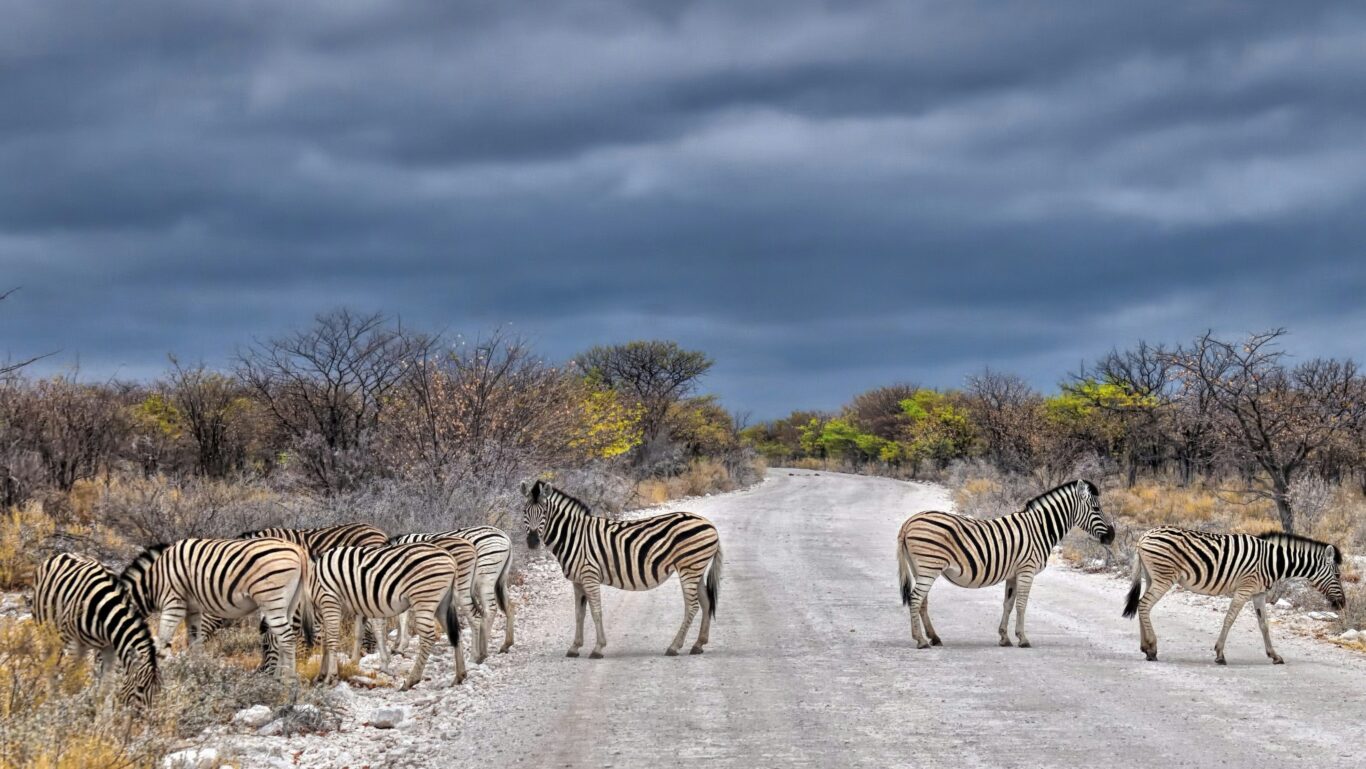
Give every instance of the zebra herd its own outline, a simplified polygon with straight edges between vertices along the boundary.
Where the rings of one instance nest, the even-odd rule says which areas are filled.
[[[118,697],[133,706],[144,706],[160,687],[156,660],[183,621],[192,644],[226,622],[260,612],[264,668],[293,681],[298,634],[310,645],[320,631],[324,653],[318,676],[327,683],[337,677],[343,624],[348,616],[355,621],[354,659],[367,632],[376,640],[383,666],[390,660],[388,620],[397,620],[399,648],[406,648],[411,630],[419,638],[419,653],[402,687],[417,685],[442,626],[455,652],[457,685],[466,675],[460,624],[469,626],[475,663],[486,660],[494,610],[506,616],[502,653],[513,645],[513,606],[506,591],[512,557],[510,536],[492,526],[391,537],[369,524],[355,523],[316,529],[263,528],[232,539],[192,539],[146,548],[118,576],[90,557],[71,554],[52,555],[37,571],[32,599],[35,619],[55,624],[69,651],[99,650],[101,678],[118,658],[126,671]],[[575,636],[566,656],[580,655],[585,613],[591,610],[597,635],[590,657],[600,658],[606,645],[600,589],[649,590],[678,574],[684,600],[683,621],[665,654],[677,655],[697,614],[701,625],[690,653],[701,654],[708,642],[721,584],[722,551],[716,526],[702,516],[678,511],[629,521],[596,516],[585,503],[541,480],[524,486],[523,520],[529,547],[547,546],[574,587]],[[1024,623],[1031,586],[1057,543],[1072,529],[1082,529],[1103,544],[1111,543],[1116,531],[1101,509],[1098,487],[1078,479],[1034,497],[1020,511],[989,520],[936,511],[917,513],[903,523],[896,538],[901,596],[910,613],[912,635],[919,648],[942,644],[929,616],[929,589],[940,576],[968,589],[1006,584],[999,644],[1010,647],[1009,620],[1013,610],[1017,645],[1030,647]],[[1341,554],[1333,545],[1289,534],[1221,535],[1162,526],[1140,538],[1124,617],[1140,617],[1140,647],[1150,661],[1158,656],[1150,609],[1174,584],[1199,593],[1233,597],[1215,651],[1220,665],[1229,628],[1247,600],[1254,602],[1268,658],[1284,662],[1271,646],[1264,601],[1272,585],[1286,578],[1305,578],[1338,609],[1345,603],[1340,574]],[[155,636],[148,625],[151,614],[158,613]]]

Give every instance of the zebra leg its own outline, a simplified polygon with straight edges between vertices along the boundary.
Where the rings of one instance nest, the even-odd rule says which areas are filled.
[[[920,619],[923,629],[927,634],[932,646],[941,646],[943,643],[935,631],[929,616],[929,595],[927,593],[922,600],[920,607]]]
[[[1266,593],[1260,593],[1253,597],[1254,608],[1259,624],[1267,656],[1276,664],[1284,664],[1283,658],[1274,650],[1269,631],[1266,607]]]
[[[398,637],[397,648],[398,652],[402,653],[406,652],[411,640],[411,634],[412,610],[401,613],[397,616],[398,632]]]
[[[188,610],[186,620],[188,645],[192,646],[201,645],[204,639],[202,627],[203,623],[203,615],[201,611],[195,610]]]
[[[482,579],[479,592],[479,604],[482,614],[475,626],[478,632],[476,643],[476,647],[480,652],[480,661],[487,657],[489,644],[492,636],[494,611],[497,607],[492,580]]]
[[[421,681],[426,662],[437,639],[436,618],[436,611],[429,603],[414,613],[414,632],[419,636],[419,650],[413,665],[400,690],[408,690]],[[457,679],[463,679],[463,656],[457,648]]]
[[[583,643],[583,630],[587,601],[585,592],[581,584],[573,582],[576,619],[574,639],[566,656],[573,658],[579,656],[579,651]]]
[[[1226,638],[1234,621],[1248,599],[1246,595],[1237,592],[1232,598],[1229,609],[1227,613],[1218,639],[1215,646],[1216,664],[1227,665],[1224,653]]]
[[[667,656],[676,656],[683,642],[700,605],[698,594],[701,582],[701,572],[686,575],[680,574],[680,582],[682,589],[684,604],[684,612],[682,624],[672,643],[665,652]],[[701,653],[701,647],[694,646],[691,653]]]
[[[507,594],[507,572],[505,568],[495,583],[494,591],[495,597],[498,601],[498,607],[504,615],[505,624],[504,643],[499,650],[499,654],[506,653],[514,644],[514,605],[511,599]]]
[[[1030,648],[1031,645],[1025,633],[1025,617],[1030,589],[1031,589],[1034,573],[1020,573],[1016,579],[1016,636],[1019,648]]]
[[[596,644],[589,656],[593,659],[602,659],[602,651],[607,644],[602,613],[600,584],[595,578],[590,581],[586,581],[583,588],[586,595],[596,630]]]
[[[176,630],[185,618],[187,611],[187,606],[178,599],[172,599],[163,606],[158,622],[156,649],[163,651],[169,647]]]
[[[335,598],[328,594],[319,601],[317,612],[321,623],[323,638],[323,655],[320,665],[318,675],[322,682],[329,685],[335,682],[339,674],[338,661],[341,651],[341,635],[343,623],[342,611]]]
[[[291,617],[287,608],[280,608],[263,612],[279,653],[279,671],[282,683],[297,685],[297,674],[296,663],[297,643]]]
[[[383,618],[373,618],[368,620],[366,624],[370,627],[371,633],[377,640],[377,650],[380,656],[381,669],[387,669],[391,662],[391,658],[387,635],[387,619]]]
[[[1005,585],[1003,612],[998,630],[999,636],[999,646],[1008,647],[1013,645],[1008,635],[1009,617],[1016,604],[1016,579],[1012,577],[1006,580]]]
[[[1153,607],[1165,594],[1171,587],[1173,583],[1153,577],[1150,572],[1150,582],[1147,590],[1139,602],[1138,611],[1140,630],[1140,646],[1148,661],[1157,661],[1157,639],[1151,619],[1151,611]]]
[[[921,624],[921,614],[920,607],[928,597],[929,592],[937,573],[929,576],[923,572],[918,572],[916,580],[916,585],[912,593],[909,609],[910,613],[912,633],[918,648],[929,648],[931,644],[922,631]]]
[[[698,636],[690,653],[697,654],[703,653],[703,648],[709,641],[709,633],[713,609],[708,591],[704,587],[698,591],[700,607],[701,621]]]

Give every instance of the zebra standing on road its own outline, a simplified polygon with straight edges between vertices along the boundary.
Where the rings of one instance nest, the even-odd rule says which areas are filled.
[[[1016,636],[1022,649],[1031,646],[1023,628],[1029,594],[1035,576],[1045,568],[1049,554],[1058,541],[1073,528],[1083,528],[1104,545],[1113,541],[1114,529],[1101,510],[1098,489],[1089,481],[1075,479],[1028,501],[1023,510],[993,519],[978,519],[958,514],[930,511],[914,514],[903,523],[898,534],[899,574],[903,604],[910,607],[912,633],[919,649],[941,644],[928,615],[928,592],[941,573],[955,585],[979,589],[1005,581],[1004,610],[999,627],[1000,646],[1011,646],[1007,628],[1012,607],[1016,610]]]
[[[1122,616],[1129,618],[1140,616],[1140,647],[1149,661],[1157,660],[1157,638],[1150,618],[1151,609],[1175,583],[1198,594],[1231,596],[1231,603],[1215,646],[1216,663],[1226,664],[1224,653],[1226,639],[1233,622],[1249,598],[1253,603],[1267,655],[1274,664],[1283,664],[1284,660],[1273,648],[1267,620],[1266,594],[1275,583],[1289,578],[1305,578],[1326,597],[1334,609],[1341,609],[1346,603],[1340,576],[1341,552],[1331,544],[1280,532],[1270,532],[1257,536],[1238,534],[1215,534],[1173,527],[1161,527],[1146,531],[1137,544],[1131,587]],[[1146,592],[1141,589],[1144,576],[1149,580]]]
[[[596,644],[589,657],[601,659],[606,640],[602,617],[600,587],[604,585],[627,590],[647,590],[662,584],[672,573],[678,572],[685,604],[683,622],[665,654],[676,656],[697,611],[702,611],[701,628],[690,653],[700,654],[709,639],[710,624],[715,612],[721,578],[722,554],[717,530],[709,520],[691,513],[673,512],[636,520],[620,521],[594,516],[584,503],[542,481],[537,481],[530,486],[522,485],[526,499],[524,514],[529,548],[537,548],[542,538],[560,562],[564,574],[574,585],[576,616],[576,634],[567,656],[576,658],[582,645],[585,604],[591,609],[596,630]]]
[[[380,547],[350,547],[334,548],[316,560],[314,582],[309,586],[324,628],[324,655],[320,673],[326,683],[335,680],[340,649],[340,631],[344,614],[375,620],[399,616],[411,609],[420,643],[419,652],[402,688],[409,689],[421,680],[426,661],[437,638],[436,623],[439,616],[454,650],[456,666],[455,684],[461,683],[467,675],[460,635],[461,596],[456,595],[460,573],[455,557],[435,544],[415,543]],[[380,643],[381,664],[388,665],[387,643]],[[471,574],[474,557],[472,553],[465,573]]]
[[[312,564],[306,550],[300,545],[276,538],[241,540],[185,539],[170,545],[152,545],[133,560],[119,578],[137,609],[145,615],[160,611],[157,646],[164,650],[182,621],[187,621],[191,643],[202,640],[201,625],[204,615],[236,620],[260,608],[264,624],[281,656],[280,675],[287,682],[295,678],[295,633],[291,619],[298,611],[306,638],[313,633],[313,614],[307,586]]]
[[[471,630],[475,647],[476,662],[484,662],[492,630],[494,607],[501,611],[505,618],[504,641],[498,653],[506,653],[514,644],[514,607],[508,596],[507,582],[511,567],[512,550],[510,537],[500,529],[492,526],[477,526],[438,533],[417,533],[398,536],[389,540],[393,545],[417,542],[430,542],[436,539],[453,536],[465,539],[473,544],[478,554],[474,577],[478,607],[482,614],[482,622],[475,623]]]
[[[145,708],[160,687],[155,644],[146,622],[120,584],[118,578],[93,558],[68,553],[51,556],[38,566],[33,589],[32,607],[35,620],[55,624],[67,651],[82,656],[88,648],[99,652],[98,679],[102,681],[118,657],[124,668],[124,679],[118,692],[120,701],[136,708]]]

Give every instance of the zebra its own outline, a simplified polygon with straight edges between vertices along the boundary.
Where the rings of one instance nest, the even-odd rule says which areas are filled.
[[[1004,608],[998,631],[1000,646],[1010,646],[1008,623],[1012,606],[1016,613],[1016,635],[1021,648],[1031,647],[1023,626],[1030,589],[1035,576],[1046,567],[1048,557],[1055,544],[1073,528],[1082,528],[1103,544],[1112,542],[1115,530],[1101,510],[1098,489],[1090,481],[1074,479],[1027,501],[1023,510],[993,519],[979,519],[951,513],[927,511],[910,516],[899,529],[897,549],[902,602],[910,608],[912,634],[919,649],[942,643],[929,618],[928,595],[932,585],[941,574],[960,587],[979,588],[1005,582]]]
[[[1268,590],[1278,581],[1298,577],[1305,578],[1338,610],[1346,604],[1340,576],[1341,552],[1331,544],[1274,530],[1257,536],[1242,534],[1217,534],[1166,526],[1148,530],[1137,542],[1131,584],[1122,617],[1140,616],[1140,647],[1149,661],[1157,660],[1157,640],[1150,616],[1152,608],[1174,584],[1204,595],[1231,595],[1231,602],[1215,647],[1216,664],[1225,665],[1224,647],[1229,630],[1246,602],[1252,600],[1267,655],[1274,664],[1284,664],[1283,658],[1274,650],[1269,632],[1265,602]],[[1141,588],[1145,574],[1149,583],[1145,593]]]
[[[460,579],[462,570],[449,552],[436,544],[415,543],[377,547],[341,547],[330,550],[315,561],[314,580],[310,587],[324,630],[324,655],[319,674],[326,684],[336,680],[342,618],[347,613],[373,620],[399,616],[411,609],[420,641],[419,652],[402,688],[409,689],[420,681],[428,657],[437,637],[436,622],[439,615],[455,654],[456,667],[455,684],[463,682],[467,671],[460,636],[460,614],[465,613],[461,603],[473,602],[469,591],[474,555],[470,552],[464,568],[465,582]],[[379,644],[383,666],[389,662],[387,643]],[[462,584],[467,588],[463,600],[456,592]]]
[[[243,532],[237,535],[236,539],[253,539],[267,537],[285,540],[303,546],[313,558],[339,546],[365,546],[384,545],[389,537],[382,530],[372,525],[358,522],[352,522],[329,526],[300,529],[284,527],[271,527]],[[271,671],[278,660],[268,629],[263,618],[259,626],[263,656],[260,670]],[[202,624],[203,635],[207,638],[229,622],[229,620],[211,615],[206,615]],[[371,627],[357,622],[358,637],[364,637],[363,644],[371,649],[375,643]]]
[[[464,538],[473,544],[478,555],[474,578],[478,606],[482,614],[482,622],[475,623],[471,630],[477,662],[483,662],[486,657],[492,630],[494,607],[501,611],[505,618],[504,641],[498,653],[506,653],[514,644],[514,607],[508,596],[507,581],[510,573],[512,555],[511,538],[502,530],[492,526],[477,526],[438,533],[414,533],[390,538],[390,544],[402,544],[416,542],[429,542],[439,538],[454,536]]]
[[[278,539],[224,540],[190,538],[169,545],[159,544],[147,548],[127,566],[119,578],[138,610],[145,615],[160,611],[156,648],[165,650],[181,621],[187,621],[191,644],[202,640],[201,625],[205,615],[233,620],[260,609],[265,627],[281,652],[280,676],[287,682],[295,680],[295,633],[291,619],[298,611],[306,639],[313,635],[313,613],[307,587],[311,571],[309,555],[301,545]]]
[[[117,695],[121,702],[136,709],[145,709],[160,689],[156,648],[146,621],[124,590],[117,577],[96,560],[87,556],[66,553],[49,556],[36,570],[31,603],[35,620],[55,624],[66,647],[63,651],[82,656],[88,648],[99,652],[98,680],[102,681],[117,657],[124,667],[124,678]]]
[[[701,628],[690,653],[701,654],[709,639],[710,623],[715,614],[721,580],[722,552],[717,529],[709,520],[689,512],[672,512],[637,520],[617,521],[593,515],[586,504],[540,480],[522,487],[525,496],[524,517],[529,548],[538,548],[542,539],[557,558],[566,577],[574,584],[577,631],[567,656],[576,658],[582,645],[585,605],[591,609],[596,631],[596,643],[589,657],[601,659],[606,640],[602,617],[600,586],[642,591],[661,585],[674,571],[679,574],[685,606],[682,624],[665,654],[676,657],[696,613],[702,610]]]

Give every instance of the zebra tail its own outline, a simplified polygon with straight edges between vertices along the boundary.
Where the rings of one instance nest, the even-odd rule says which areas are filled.
[[[713,619],[716,614],[716,610],[721,580],[722,562],[722,551],[718,542],[718,548],[713,558],[706,578],[705,587],[708,598],[709,614]]]
[[[475,567],[472,565],[469,580],[469,599],[471,610],[473,617],[482,619],[485,611],[476,578]]]
[[[457,601],[453,584],[452,589],[448,591],[438,608],[445,630],[452,647],[460,654],[461,644],[461,631],[457,607]]]
[[[1131,586],[1122,615],[1125,618],[1133,618],[1136,614],[1142,590],[1143,563],[1136,552],[1134,559]]]
[[[495,596],[498,608],[506,616],[510,616],[507,591],[507,581],[511,563],[511,552],[505,561],[499,575],[494,584]]]
[[[310,556],[303,559],[300,575],[300,584],[297,597],[298,603],[298,613],[304,641],[307,647],[311,649],[316,643],[316,621],[313,600],[313,577],[312,572],[313,562]]]
[[[914,573],[914,566],[904,539],[899,538],[897,549],[900,588],[903,605],[909,606],[912,602]]]

